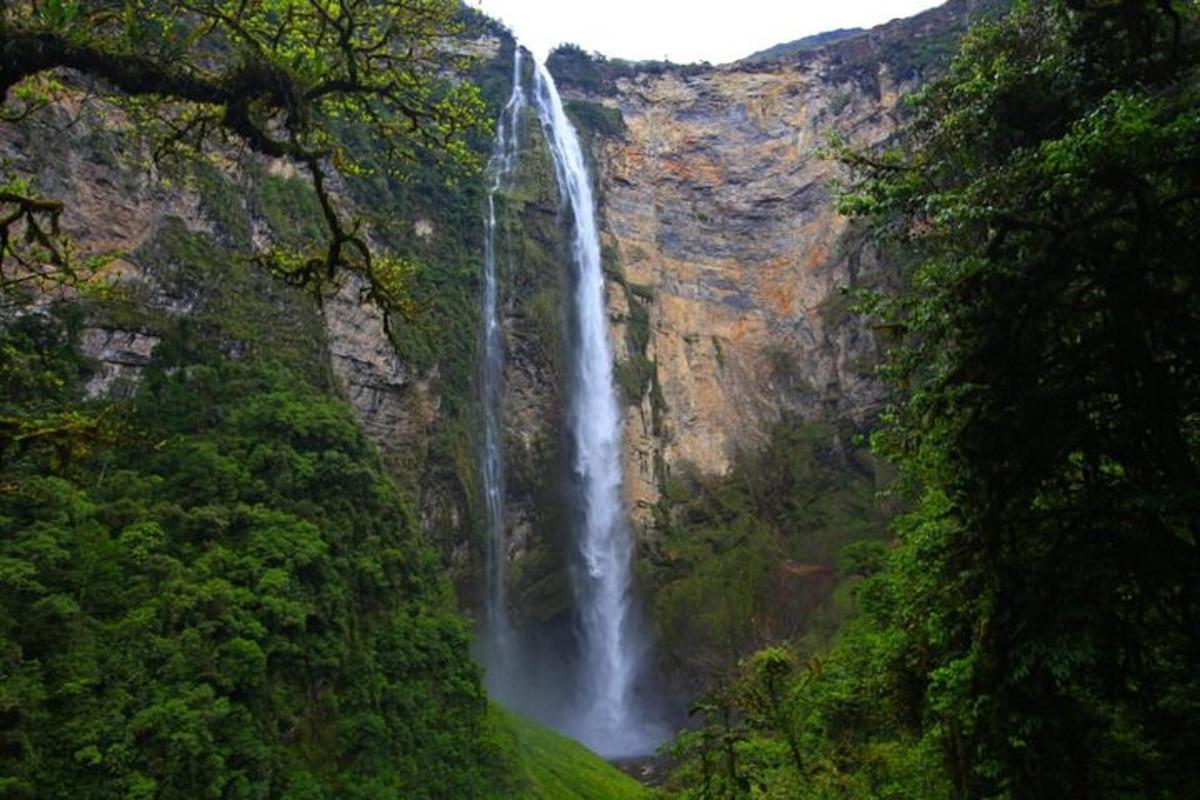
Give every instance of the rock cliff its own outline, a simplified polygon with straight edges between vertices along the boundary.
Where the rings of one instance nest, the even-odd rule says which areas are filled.
[[[314,209],[305,207],[306,185],[286,163],[254,158],[214,166],[205,161],[157,166],[120,107],[86,95],[82,86],[28,124],[6,128],[0,138],[0,156],[19,173],[30,176],[46,193],[67,199],[62,226],[81,256],[116,255],[99,276],[115,290],[106,300],[89,304],[90,316],[78,339],[83,352],[96,362],[85,389],[91,397],[132,391],[165,334],[186,319],[227,356],[279,358],[294,347],[295,366],[333,373],[370,434],[388,451],[431,420],[427,377],[403,361],[387,338],[380,310],[358,301],[359,280],[351,275],[329,292],[320,305],[248,264],[251,245],[277,244],[306,233]]]
[[[576,120],[591,136],[609,264],[609,301],[615,347],[628,402],[625,433],[627,491],[633,518],[647,529],[669,472],[687,471],[704,476],[726,475],[736,452],[761,448],[768,431],[782,418],[827,421],[844,431],[864,429],[880,409],[886,390],[872,377],[880,346],[866,322],[850,313],[846,290],[887,281],[876,253],[835,210],[833,195],[842,172],[825,151],[834,137],[866,147],[893,137],[902,113],[901,98],[945,58],[978,3],[952,2],[936,10],[865,32],[845,32],[830,43],[777,48],[778,55],[718,67],[633,64],[589,56],[568,47],[550,58]]]
[[[879,98],[850,83],[825,82],[819,62],[796,69],[726,68],[693,75],[641,75],[620,81],[615,102],[627,124],[625,138],[602,144],[597,158],[607,231],[626,287],[638,287],[631,302],[645,304],[649,330],[643,353],[624,352],[626,358],[646,357],[653,363],[654,377],[626,420],[628,489],[638,519],[656,502],[663,477],[657,469],[690,467],[708,476],[726,473],[735,449],[761,447],[763,434],[786,412],[862,425],[879,407],[883,390],[869,378],[876,342],[860,321],[844,314],[839,289],[859,283],[861,262],[845,245],[846,221],[833,210],[830,183],[837,171],[819,151],[830,132],[844,132],[860,142],[878,142],[892,134],[898,86],[881,65]],[[630,312],[619,300],[612,305],[616,334],[627,341]],[[656,390],[664,407],[658,431],[644,409]]]

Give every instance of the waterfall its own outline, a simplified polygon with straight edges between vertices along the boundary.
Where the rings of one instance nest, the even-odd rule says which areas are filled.
[[[658,739],[634,705],[633,686],[638,673],[641,648],[633,619],[630,594],[632,543],[624,513],[621,455],[621,419],[616,401],[595,204],[579,137],[567,116],[552,77],[542,64],[535,64],[533,99],[552,154],[561,201],[571,210],[574,281],[569,421],[580,501],[579,549],[582,569],[576,574],[574,587],[580,620],[580,704],[566,726],[568,732],[597,752],[610,757],[649,752]]]
[[[486,566],[486,623],[484,659],[488,667],[489,689],[498,692],[508,683],[507,677],[514,667],[506,592],[506,532],[501,407],[504,341],[498,306],[496,195],[511,177],[518,158],[520,115],[526,104],[521,75],[522,52],[517,47],[514,54],[513,85],[510,97],[497,122],[494,144],[488,167],[491,183],[487,194],[484,224],[482,320],[484,328],[481,385],[483,428],[482,478],[487,519]]]
[[[480,380],[483,432],[482,479],[487,523],[485,625],[480,644],[489,692],[501,701],[562,730],[603,755],[615,757],[649,752],[663,737],[635,704],[634,687],[640,668],[642,646],[630,599],[631,537],[624,515],[621,458],[621,419],[615,394],[595,205],[578,135],[566,116],[556,88],[544,66],[535,63],[532,96],[528,100],[522,85],[523,52],[518,46],[514,57],[512,94],[499,117],[487,174],[490,181],[485,203],[482,302],[483,335]],[[546,667],[536,655],[522,652],[522,640],[509,621],[506,592],[506,520],[501,408],[505,342],[499,314],[497,195],[508,188],[518,161],[520,115],[529,104],[536,107],[551,153],[561,201],[570,212],[573,279],[570,320],[572,324],[568,416],[578,502],[577,538],[580,568],[571,576],[579,619],[578,654],[569,673]]]

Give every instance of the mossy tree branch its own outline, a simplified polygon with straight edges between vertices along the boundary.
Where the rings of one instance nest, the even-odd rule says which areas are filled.
[[[163,145],[201,148],[219,133],[230,134],[261,155],[296,162],[309,173],[329,233],[319,252],[301,257],[258,256],[297,284],[319,289],[342,267],[365,274],[377,298],[396,297],[397,287],[375,285],[397,271],[377,266],[366,229],[341,209],[330,184],[335,174],[354,175],[376,168],[400,175],[413,160],[431,155],[455,166],[474,167],[474,158],[464,141],[465,132],[480,124],[482,104],[474,87],[454,80],[468,62],[452,41],[461,31],[458,5],[450,0],[197,0],[100,2],[21,0],[0,5],[0,98],[5,102],[30,80],[54,70],[69,69],[103,82],[118,98],[130,97],[158,104],[171,132]],[[335,128],[346,123],[366,126],[384,146],[379,162],[362,164],[340,148]],[[17,215],[0,219],[35,235],[51,221],[50,210],[25,203]],[[0,270],[15,252],[0,249]],[[54,227],[62,209],[53,210]]]

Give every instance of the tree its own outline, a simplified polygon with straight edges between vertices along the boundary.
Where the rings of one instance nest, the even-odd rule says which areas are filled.
[[[180,147],[201,150],[232,138],[264,156],[292,160],[309,173],[329,232],[323,245],[303,254],[267,253],[263,258],[297,284],[318,286],[344,267],[367,277],[370,296],[387,306],[396,303],[399,264],[373,252],[369,231],[340,208],[330,184],[335,177],[376,169],[402,172],[413,160],[437,153],[449,164],[474,161],[462,134],[479,123],[482,106],[474,86],[454,79],[468,62],[454,38],[462,31],[462,13],[454,0],[8,0],[0,5],[0,99],[6,120],[23,118],[51,99],[57,87],[52,76],[69,69],[99,82],[101,90],[142,113],[148,131],[157,134],[160,151]],[[37,197],[27,184],[12,181],[0,186],[0,281],[22,280],[49,267],[71,274],[70,253],[56,230],[62,201]],[[368,161],[340,146],[336,130],[343,125],[365,126],[378,144],[379,156]]]
[[[38,452],[10,456],[0,483],[0,796],[7,798],[424,798],[508,796],[515,766],[494,738],[479,670],[470,657],[468,629],[453,609],[437,556],[418,530],[416,506],[391,481],[349,406],[278,365],[234,363],[219,357],[184,365],[156,358],[135,400],[118,412],[129,427],[119,446],[98,444],[69,470],[51,470]],[[44,350],[44,358],[15,359],[5,378],[6,389],[22,378],[39,391],[52,376],[66,395],[78,378],[81,355],[44,319],[34,330],[0,333],[5,355]]]
[[[1200,69],[1197,5],[1169,0],[1046,0],[1020,3],[1010,16],[970,33],[948,75],[921,93],[903,147],[884,153],[843,153],[860,179],[843,206],[899,240],[912,257],[906,292],[870,304],[889,330],[900,331],[887,371],[907,395],[892,408],[876,444],[899,465],[918,507],[900,523],[898,628],[910,637],[906,670],[924,686],[921,714],[940,737],[958,797],[1190,797],[1200,793],[1197,663],[1200,659],[1200,292]]]

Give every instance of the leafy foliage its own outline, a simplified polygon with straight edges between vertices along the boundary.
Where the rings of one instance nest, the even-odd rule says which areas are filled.
[[[621,110],[595,102],[578,100],[571,100],[566,105],[566,110],[573,122],[579,130],[589,137],[619,138],[624,136],[626,129]]]
[[[617,92],[616,81],[622,78],[631,78],[640,74],[656,75],[670,72],[684,76],[700,73],[712,66],[705,62],[694,64],[675,64],[669,61],[650,60],[646,61],[632,61],[616,58],[611,59],[599,53],[588,53],[576,44],[566,43],[558,46],[550,52],[546,64],[560,88],[572,87],[592,96],[614,96]]]
[[[42,449],[19,449],[8,458],[0,501],[0,703],[3,794],[13,797],[431,797],[500,795],[509,783],[463,623],[455,617],[435,554],[417,537],[413,511],[379,469],[378,459],[347,409],[275,366],[252,367],[189,357],[185,342],[166,342],[135,400],[120,414],[125,430],[119,447],[99,446],[65,463]],[[23,356],[9,371],[10,386],[23,381],[43,399],[46,380],[66,391],[86,369],[51,320],[6,327],[4,347]]]
[[[713,704],[709,723],[683,742],[685,796],[1045,798],[1185,798],[1199,792],[1196,662],[1200,646],[1197,537],[1200,521],[1197,267],[1200,245],[1194,220],[1200,208],[1200,24],[1194,3],[1050,1],[1022,3],[1009,17],[974,29],[947,75],[921,93],[903,147],[880,153],[842,153],[859,178],[843,206],[904,243],[910,258],[905,292],[867,299],[893,340],[887,374],[907,395],[888,412],[874,446],[900,467],[900,485],[914,505],[897,523],[898,544],[889,554],[847,549],[844,564],[869,577],[855,588],[860,612],[825,654],[800,666],[810,647],[760,654]]]
[[[74,385],[83,371],[74,350],[74,336],[80,321],[79,314],[65,312],[59,315],[30,315],[18,318],[6,326],[0,344],[0,438],[0,487],[7,487],[6,470],[10,463],[36,453],[60,469],[89,452],[94,445],[111,440],[115,430],[110,420],[87,411],[73,402]]]
[[[141,120],[141,128],[159,140],[158,154],[178,149],[204,151],[230,137],[264,156],[291,160],[306,170],[321,209],[325,240],[263,254],[263,259],[299,284],[318,287],[343,266],[367,277],[370,296],[388,307],[403,298],[394,276],[402,268],[394,259],[372,252],[370,230],[341,211],[331,188],[331,180],[375,170],[404,175],[414,161],[439,153],[444,170],[478,161],[463,133],[480,124],[482,105],[474,84],[454,80],[470,63],[450,41],[464,24],[457,3],[446,0],[416,2],[264,0],[116,0],[109,2],[22,0],[0,6],[0,97],[7,118],[23,116],[52,101],[56,90],[44,77],[55,70],[74,69],[96,80]],[[68,251],[55,237],[61,202],[41,199],[12,183],[0,185],[0,265],[49,262],[66,269]],[[337,139],[339,124],[366,128],[380,144],[369,161]]]
[[[1195,6],[1131,3],[1112,5],[1029,3],[1006,22],[976,30],[949,75],[924,95],[904,160],[860,161],[866,180],[849,203],[905,235],[920,259],[911,272],[912,291],[877,307],[890,324],[912,331],[892,360],[891,375],[911,387],[911,400],[896,409],[878,445],[899,461],[922,502],[900,529],[935,578],[913,587],[905,617],[925,620],[920,649],[930,723],[940,728],[955,784],[970,796],[1131,796],[1154,784],[1165,797],[1195,794],[1197,776],[1178,765],[1200,736],[1191,719],[1199,600],[1192,577],[1198,561],[1197,393],[1200,316],[1194,293],[1200,243],[1192,220],[1200,207],[1200,109]]]
[[[692,708],[699,725],[679,736],[671,750],[679,762],[667,785],[668,796],[700,800],[719,798],[758,797],[782,800],[800,798],[881,798],[898,799],[950,797],[950,788],[940,764],[941,753],[934,738],[919,738],[906,725],[893,697],[901,687],[890,684],[888,666],[897,657],[897,637],[877,632],[862,618],[846,624],[833,646],[816,656],[805,654],[809,645],[768,647],[743,662],[731,681],[715,688]]]

